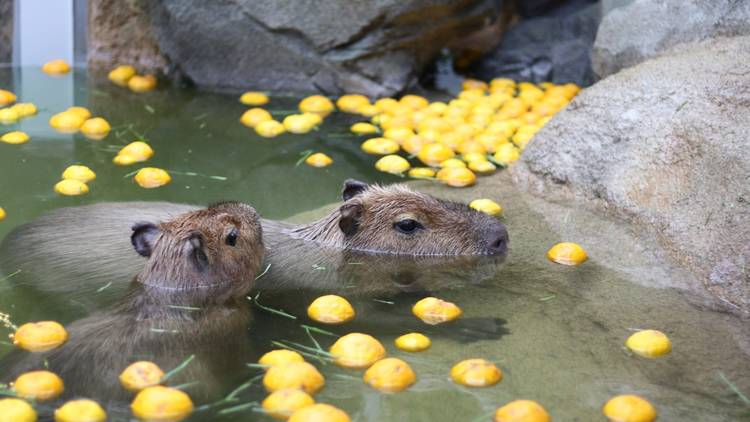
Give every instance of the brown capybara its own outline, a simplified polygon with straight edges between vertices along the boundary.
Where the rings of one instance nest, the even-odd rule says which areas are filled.
[[[187,213],[162,223],[138,223],[133,226],[131,240],[137,254],[147,257],[145,266],[132,282],[124,298],[109,309],[92,314],[67,326],[70,339],[59,348],[43,353],[16,352],[5,358],[0,365],[1,382],[11,381],[20,373],[45,367],[65,380],[65,394],[57,401],[49,404],[50,410],[68,398],[81,396],[94,399],[106,406],[111,417],[121,411],[128,415],[127,403],[132,399],[132,394],[119,385],[118,376],[129,364],[142,360],[153,361],[166,372],[173,369],[192,355],[192,361],[168,382],[173,385],[195,382],[188,392],[196,400],[212,400],[223,396],[227,387],[234,385],[248,373],[245,364],[253,356],[247,332],[250,320],[249,303],[242,295],[249,289],[259,270],[264,252],[258,215],[250,205],[236,203],[221,203],[208,208]]]
[[[344,185],[342,203],[321,219],[308,224],[297,225],[262,219],[266,254],[263,266],[266,272],[256,285],[259,289],[288,287],[328,291],[341,283],[333,276],[354,268],[347,266],[347,253],[358,253],[357,261],[371,261],[372,265],[361,265],[355,269],[365,291],[371,289],[364,267],[376,272],[390,274],[386,283],[400,283],[403,278],[400,264],[390,265],[382,261],[396,261],[409,263],[409,273],[415,275],[427,273],[430,265],[448,270],[453,260],[471,264],[485,257],[494,258],[503,257],[507,251],[508,237],[506,228],[499,220],[461,204],[445,201],[414,191],[403,185],[373,186],[354,180],[347,180]],[[16,229],[6,237],[0,249],[0,263],[7,272],[22,270],[14,281],[28,284],[39,290],[69,294],[79,303],[101,303],[105,294],[117,293],[116,285],[97,295],[90,295],[103,285],[102,279],[124,279],[141,269],[141,264],[121,235],[137,221],[143,219],[162,219],[196,209],[196,206],[161,202],[130,202],[126,203],[104,203],[55,210],[30,223]],[[310,271],[318,259],[327,261],[327,271]]]

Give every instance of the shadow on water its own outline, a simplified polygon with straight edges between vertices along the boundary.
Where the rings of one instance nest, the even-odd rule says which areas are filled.
[[[640,258],[651,246],[631,243],[616,230],[585,213],[542,206],[521,196],[501,173],[466,190],[450,191],[423,183],[417,188],[450,199],[487,196],[501,199],[512,243],[506,261],[478,257],[409,259],[286,246],[286,260],[258,278],[251,300],[230,306],[194,311],[176,308],[133,308],[133,298],[161,294],[139,291],[128,283],[139,270],[138,257],[114,278],[99,257],[80,273],[40,272],[38,280],[23,272],[0,282],[0,312],[9,314],[15,324],[52,318],[66,325],[72,337],[64,347],[39,356],[18,352],[9,342],[0,342],[0,383],[11,381],[19,370],[47,365],[64,376],[68,396],[83,394],[102,401],[116,420],[126,420],[130,396],[119,387],[117,376],[131,358],[155,360],[165,371],[177,367],[191,355],[196,357],[168,384],[201,383],[184,387],[200,406],[219,400],[262,372],[244,365],[281,343],[329,348],[338,334],[362,330],[380,339],[390,355],[406,360],[417,373],[417,382],[404,393],[382,394],[363,384],[360,373],[310,358],[326,378],[326,386],[315,398],[345,409],[357,421],[406,420],[415,422],[488,420],[491,411],[510,400],[525,398],[540,401],[556,421],[601,420],[601,405],[615,394],[634,393],[650,399],[663,421],[688,420],[713,421],[749,420],[748,406],[733,389],[750,393],[750,328],[745,320],[706,309],[689,293],[678,290],[682,275],[665,270],[658,261]],[[361,138],[343,133],[352,119],[335,113],[313,136],[286,135],[272,140],[259,138],[236,121],[245,108],[230,96],[167,88],[141,96],[76,74],[53,80],[36,70],[0,71],[0,83],[41,108],[39,115],[2,129],[27,131],[33,140],[21,146],[0,145],[0,190],[8,218],[0,224],[0,236],[54,208],[106,201],[162,200],[199,205],[230,198],[250,202],[267,218],[281,219],[337,201],[342,180],[351,177],[374,182],[392,182],[400,179],[374,172],[371,158],[358,153]],[[110,164],[117,147],[133,140],[134,134],[123,129],[129,125],[146,136],[157,153],[147,165],[228,178],[224,181],[201,176],[176,176],[172,184],[156,190],[144,190],[122,177],[133,170]],[[51,115],[73,105],[86,105],[118,127],[101,143],[55,132],[46,125]],[[492,388],[470,389],[452,384],[447,373],[458,360],[476,357],[495,361],[505,374],[502,382]],[[320,326],[306,318],[306,307],[313,298],[333,292],[347,297],[358,311],[354,322],[340,326]],[[659,328],[673,340],[673,353],[659,359],[645,359],[628,352],[622,345],[634,329]],[[454,323],[428,327],[411,315],[411,305],[427,294],[457,303],[465,313]],[[89,195],[77,198],[58,197],[51,191],[65,166],[81,162],[98,172]],[[236,400],[193,414],[194,421],[267,418],[248,408],[222,416],[221,409],[262,400],[266,393],[257,381],[235,394]],[[592,259],[577,268],[550,264],[543,255],[552,243],[570,238],[584,244]],[[408,331],[426,332],[433,340],[431,348],[423,353],[405,353],[393,347],[393,339]],[[331,153],[336,165],[321,170],[295,165],[303,152],[313,149]],[[73,292],[31,290],[27,286],[42,283],[87,287]],[[294,109],[295,98],[274,98],[270,107],[280,111]],[[334,333],[306,332],[306,324]],[[42,405],[47,415],[59,402]],[[282,310],[296,319],[286,317],[267,309]],[[127,238],[112,240],[129,248]],[[19,268],[3,268],[6,277]],[[144,312],[154,324],[143,324]]]

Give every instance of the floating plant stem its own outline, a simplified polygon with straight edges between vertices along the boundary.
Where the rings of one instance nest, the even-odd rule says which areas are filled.
[[[557,295],[556,294],[552,294],[538,299],[540,301],[545,302],[553,299],[557,297]]]
[[[255,297],[252,298],[248,296],[247,298],[253,302],[255,306],[272,313],[291,319],[296,320],[297,317],[279,309],[276,309],[261,305],[258,301],[260,294],[259,292]]]
[[[177,374],[184,369],[194,360],[195,356],[196,355],[191,355],[186,359],[179,365],[170,371],[165,374],[161,379],[161,382],[165,382],[169,379]]]
[[[313,150],[306,150],[300,153],[301,157],[295,164],[295,167],[297,167],[303,163],[309,156],[313,154]]]
[[[741,390],[726,377],[723,372],[719,372],[719,376],[728,386],[745,404],[750,405],[750,398],[744,394]]]
[[[250,402],[223,409],[216,414],[220,415],[224,415],[238,412],[251,408],[257,407],[258,403],[259,402],[252,401],[254,402]]]
[[[269,270],[271,266],[271,264],[268,264],[264,270],[260,275],[256,276],[255,280],[257,280],[264,276]]]
[[[210,113],[208,112],[206,112],[194,117],[193,119],[194,121],[198,121],[204,119],[210,115]]]
[[[172,330],[157,328],[150,328],[150,331],[156,333],[170,333],[175,334],[181,332],[178,330]]]
[[[488,155],[487,158],[489,161],[501,167],[502,168],[506,168],[508,164],[500,162],[494,159],[495,158],[491,155]]]
[[[393,305],[396,303],[392,301],[390,301],[380,299],[372,299],[377,302],[386,304]]]
[[[319,350],[323,350],[322,348],[316,339],[315,339],[310,330],[309,327],[304,327],[305,331],[307,335],[316,347]]]
[[[173,386],[171,386],[171,388],[183,390],[193,386],[201,384],[200,383],[200,381],[193,381],[181,384],[180,384]]]
[[[213,403],[205,404],[195,408],[196,411],[202,411],[228,403],[233,402],[237,400],[236,396],[240,393],[253,385],[253,383],[261,379],[264,375],[263,373],[252,378],[246,382],[242,384],[236,388],[225,397]]]
[[[334,337],[340,337],[339,335],[332,332],[321,329],[317,327],[302,324],[301,327],[305,328],[307,330],[318,333]]]
[[[0,282],[1,282],[5,281],[22,272],[22,271],[23,270],[19,269],[14,272],[2,278],[0,278]]]
[[[98,293],[99,293],[105,290],[111,286],[112,284],[112,282],[109,282],[95,291]]]
[[[155,109],[151,106],[149,104],[145,104],[144,107],[148,113],[149,112],[151,114],[155,114]]]
[[[210,175],[194,172],[186,172],[174,170],[170,170],[168,169],[167,171],[172,174],[188,176],[195,176],[204,177],[216,180],[224,181],[228,180],[228,178],[224,176]]]
[[[272,341],[271,344],[275,346],[279,347],[299,353],[302,355],[316,360],[322,364],[326,365],[328,362],[322,357],[316,354],[310,353],[305,351],[283,343],[276,341]]]
[[[203,309],[199,307],[186,306],[178,305],[165,305],[169,308],[182,310],[195,311],[199,311]]]
[[[264,370],[269,368],[271,366],[258,363],[246,363],[246,366],[253,369],[262,369]]]

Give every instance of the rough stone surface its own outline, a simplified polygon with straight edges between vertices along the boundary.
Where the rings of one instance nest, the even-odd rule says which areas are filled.
[[[514,181],[523,189],[556,201],[580,202],[623,218],[645,233],[651,234],[676,262],[696,275],[706,290],[733,312],[750,313],[750,143],[750,36],[718,39],[678,48],[663,56],[640,64],[603,80],[585,90],[539,132],[512,170]]]
[[[438,51],[451,40],[473,31],[485,24],[488,18],[498,13],[498,2],[494,0],[382,0],[363,2],[335,0],[258,0],[186,1],[178,2],[162,0],[143,3],[149,13],[159,47],[183,75],[200,86],[219,88],[258,88],[275,91],[323,91],[327,93],[358,92],[373,95],[390,95],[407,88]]]
[[[577,0],[566,3],[564,7],[550,11],[549,14],[524,20],[507,30],[500,45],[476,63],[471,70],[472,75],[487,80],[500,76],[521,80],[537,82],[552,81],[558,83],[572,82],[586,87],[595,81],[595,76],[591,66],[590,54],[601,16],[601,5],[588,0]]]
[[[626,6],[613,10],[604,17],[599,28],[592,55],[593,70],[602,78],[655,56],[680,43],[696,42],[722,36],[750,35],[750,1],[742,0],[637,0]]]
[[[136,67],[139,72],[149,73],[164,72],[168,71],[168,61],[161,52],[155,40],[149,21],[139,0],[93,0],[89,2],[88,41],[88,65],[94,70],[109,70],[113,67],[120,64],[130,64]]]
[[[13,31],[13,0],[0,0],[0,64],[6,64],[11,63],[12,59]]]

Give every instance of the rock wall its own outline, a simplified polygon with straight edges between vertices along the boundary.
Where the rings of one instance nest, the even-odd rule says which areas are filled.
[[[0,64],[7,64],[11,63],[12,59],[14,20],[14,14],[13,0],[0,0]]]
[[[341,0],[250,0],[180,1],[154,0],[143,3],[151,20],[156,42],[178,72],[198,85],[217,88],[256,88],[274,91],[322,91],[329,94],[358,92],[374,96],[392,95],[408,87],[440,49],[454,39],[477,30],[499,13],[499,0],[375,0],[364,2]]]
[[[579,203],[625,219],[645,234],[653,236],[675,261],[698,276],[707,292],[728,310],[750,314],[750,118],[750,36],[717,39],[679,48],[608,77],[584,91],[537,134],[524,152],[519,162],[511,168],[514,181],[523,189],[552,200]]]
[[[750,0],[637,0],[626,6],[613,10],[604,17],[599,28],[592,55],[593,68],[597,75],[602,78],[653,57],[678,44],[706,40],[714,37],[727,36],[750,35]]]
[[[130,64],[134,66],[141,72],[149,73],[158,72],[164,73],[168,71],[168,61],[161,51],[154,37],[150,22],[144,11],[140,0],[90,0],[88,18],[88,66],[94,70],[108,70],[119,64]]]

